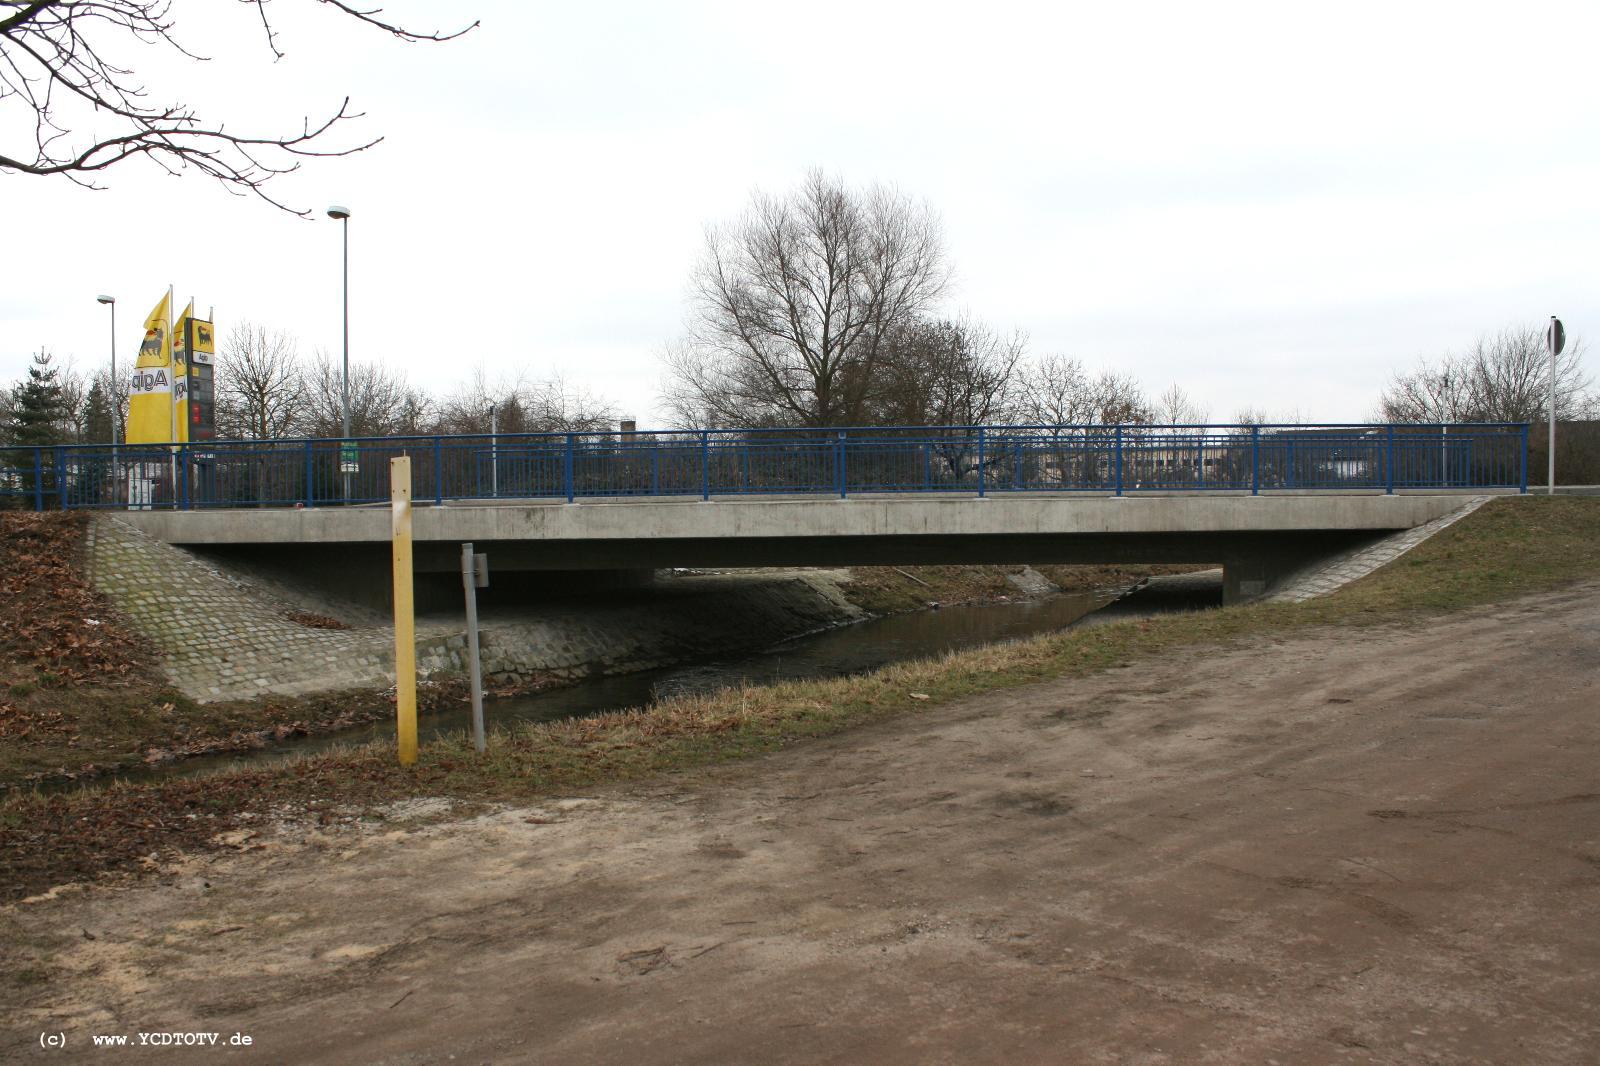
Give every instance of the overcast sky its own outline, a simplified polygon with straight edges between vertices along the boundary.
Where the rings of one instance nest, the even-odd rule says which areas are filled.
[[[1315,421],[1366,419],[1388,374],[1501,327],[1562,315],[1570,333],[1590,334],[1600,305],[1594,258],[1600,243],[1600,125],[1591,59],[1600,6],[1591,3],[1157,4],[1058,3],[536,4],[510,0],[392,1],[386,13],[418,29],[481,18],[481,28],[450,44],[404,44],[305,0],[275,0],[284,59],[273,64],[248,6],[179,0],[174,9],[183,43],[214,60],[196,65],[155,47],[123,52],[158,99],[180,99],[236,129],[287,129],[349,97],[369,116],[351,130],[387,138],[360,157],[317,161],[273,186],[276,195],[318,212],[304,222],[190,174],[176,180],[139,161],[109,173],[104,193],[42,178],[0,174],[5,280],[0,290],[0,380],[15,380],[40,346],[84,366],[105,362],[111,339],[99,292],[118,297],[118,361],[131,366],[144,317],[168,286],[214,311],[220,334],[243,319],[291,331],[306,352],[340,347],[340,227],[321,213],[330,202],[351,207],[351,358],[383,360],[432,392],[448,392],[480,363],[493,375],[566,376],[651,426],[659,424],[660,347],[682,331],[688,275],[709,224],[738,214],[754,189],[784,191],[817,166],[856,184],[887,182],[935,206],[958,279],[949,305],[1002,328],[1026,331],[1033,354],[1063,353],[1134,374],[1154,392],[1178,380],[1221,422],[1247,406]]]

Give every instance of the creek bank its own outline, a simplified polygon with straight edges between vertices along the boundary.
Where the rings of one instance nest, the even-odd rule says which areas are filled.
[[[109,515],[0,515],[7,546],[4,577],[14,605],[0,691],[0,788],[54,788],[190,759],[248,753],[309,738],[329,736],[393,718],[392,633],[376,613],[256,569],[229,566],[149,538]],[[1005,602],[1054,594],[1059,586],[1034,571],[1015,566],[746,571],[665,575],[650,588],[485,612],[482,654],[491,697],[518,698],[581,681],[760,651],[787,641],[884,614],[966,602]],[[465,704],[464,639],[459,616],[419,618],[420,709],[437,714]],[[1051,568],[1080,588],[1106,579],[1100,568]]]
[[[608,589],[514,606],[485,606],[481,612],[483,668],[490,682],[514,686],[632,672],[758,649],[866,618],[943,604],[1034,598],[1069,588],[1134,583],[1144,572],[1102,567],[978,566],[673,572],[640,589]],[[371,610],[305,587],[294,575],[242,567],[166,544],[110,516],[95,516],[85,529],[88,578],[155,651],[154,668],[190,700],[200,703],[392,686],[392,629]],[[422,678],[449,677],[465,671],[465,637],[459,611],[417,618],[417,665]]]
[[[0,797],[0,894],[13,898],[110,871],[151,872],[182,851],[208,852],[234,847],[223,834],[287,818],[318,824],[378,816],[397,801],[430,796],[473,805],[514,803],[681,771],[773,751],[870,723],[915,715],[961,697],[1167,660],[1182,649],[1203,646],[1222,650],[1326,629],[1341,646],[1350,634],[1372,626],[1411,626],[1438,614],[1576,587],[1570,596],[1594,597],[1600,565],[1600,508],[1593,499],[1528,497],[1497,500],[1393,563],[1330,596],[1299,604],[1257,603],[1072,630],[888,667],[870,674],[685,696],[645,708],[496,731],[483,757],[459,734],[425,746],[415,767],[399,768],[386,745],[343,748],[285,762],[118,788]],[[1048,714],[1050,721],[1093,726],[1105,708],[1062,706]],[[1523,603],[1485,611],[1493,622],[1539,607]]]

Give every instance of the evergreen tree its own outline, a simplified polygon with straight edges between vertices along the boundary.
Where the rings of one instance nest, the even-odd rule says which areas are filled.
[[[107,444],[112,442],[113,432],[113,413],[111,404],[101,383],[97,380],[91,386],[87,396],[83,434],[80,443],[95,444]]]
[[[0,495],[10,505],[30,506],[40,492],[51,493],[56,489],[53,467],[35,448],[60,442],[66,404],[57,371],[51,364],[51,356],[42,349],[34,358],[25,378],[10,390],[7,416],[0,435],[14,450],[0,455],[0,467],[11,468],[0,480]],[[35,474],[36,469],[43,471],[42,477]]]
[[[32,447],[62,443],[62,424],[66,414],[64,397],[56,368],[51,365],[52,357],[42,349],[33,359],[26,376],[12,391],[11,424],[7,435],[13,445]]]

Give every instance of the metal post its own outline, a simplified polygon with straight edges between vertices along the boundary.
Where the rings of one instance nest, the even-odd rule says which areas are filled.
[[[481,754],[485,751],[482,681],[479,648],[479,632],[476,600],[477,570],[472,542],[462,544],[461,565],[465,602],[472,717],[472,736],[475,749]]]
[[[835,469],[835,483],[838,494],[841,499],[846,498],[847,490],[845,467],[845,432],[839,431],[836,436],[834,465]]]
[[[443,463],[442,438],[436,435],[434,439],[435,495],[435,506],[442,506],[443,492]]]
[[[1519,485],[1521,494],[1527,494],[1529,489],[1528,464],[1528,458],[1529,436],[1531,427],[1527,424],[1523,424],[1520,428],[1520,470]]]
[[[1550,373],[1548,407],[1548,480],[1547,495],[1553,495],[1555,491],[1556,435],[1556,395],[1557,349],[1552,335],[1547,345],[1550,351]]]
[[[491,405],[489,410],[491,423],[490,429],[491,441],[491,494],[492,498],[498,498],[498,468],[497,445],[497,405]]]
[[[1386,494],[1393,494],[1395,487],[1394,464],[1394,426],[1391,424],[1386,427]]]
[[[44,511],[43,492],[43,460],[42,455],[43,449],[35,447],[34,452],[34,482],[35,510],[40,512]]]
[[[1448,425],[1441,423],[1441,467],[1440,478],[1441,488],[1449,486],[1448,434]]]
[[[68,501],[66,479],[66,473],[65,450],[58,446],[54,450],[54,473],[59,506],[62,511],[66,510]]]
[[[121,412],[120,391],[116,363],[116,301],[114,297],[102,295],[97,298],[98,302],[106,304],[110,311],[110,393],[109,400],[113,408],[113,421],[111,429],[111,458],[112,504],[117,503],[121,478],[118,469]]]
[[[1115,496],[1123,496],[1123,435],[1122,426],[1118,425],[1115,429],[1114,458]]]
[[[189,463],[184,446],[180,444],[175,450],[177,466],[180,480],[180,498],[182,509],[191,511],[193,504],[190,491],[189,476]]]
[[[342,479],[344,503],[348,504],[351,496],[350,474],[344,461],[344,448],[351,435],[349,382],[349,298],[348,211],[340,218],[343,238],[343,351],[342,374],[342,435],[339,458]]]
[[[1259,426],[1252,425],[1251,429],[1252,441],[1252,496],[1259,495],[1260,485],[1260,455]]]
[[[304,504],[307,508],[314,506],[314,461],[312,441],[308,438],[304,443],[304,467],[305,479]]]
[[[111,334],[110,357],[110,366],[113,412],[112,440],[114,465],[120,435],[119,430],[121,415],[121,407],[116,366],[116,347],[115,300],[110,303]]]
[[[986,494],[986,473],[985,469],[986,455],[986,442],[985,427],[979,426],[978,431],[977,464],[978,468],[978,498],[984,498]]]
[[[709,440],[709,431],[702,430],[701,434],[702,470],[702,499],[708,502],[710,491]]]
[[[575,439],[573,434],[567,434],[566,436],[563,466],[563,476],[566,500],[569,504],[574,501],[575,492],[574,479],[574,451]]]

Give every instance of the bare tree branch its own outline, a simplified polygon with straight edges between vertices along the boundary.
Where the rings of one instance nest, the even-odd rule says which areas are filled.
[[[283,210],[306,217],[310,210],[291,208],[264,190],[271,179],[298,170],[303,159],[345,156],[372,148],[382,137],[335,145],[329,134],[363,113],[351,111],[349,98],[323,119],[303,118],[298,133],[229,133],[224,122],[211,122],[185,103],[154,104],[133,71],[106,59],[122,42],[168,46],[189,60],[206,61],[177,41],[169,0],[1,0],[0,49],[0,115],[18,111],[32,117],[33,146],[22,150],[0,146],[0,172],[64,177],[90,189],[99,189],[98,174],[138,156],[175,173],[192,168],[218,181],[231,192],[258,197]],[[448,41],[478,26],[477,22],[450,33],[413,31],[379,18],[382,8],[361,9],[340,0],[317,0],[348,16],[407,41]],[[239,0],[257,9],[272,55],[282,58],[265,0]]]
[[[1436,360],[1422,359],[1411,372],[1396,373],[1379,400],[1379,415],[1385,421],[1431,423],[1480,422],[1542,422],[1547,416],[1551,363],[1540,326],[1521,326],[1479,336],[1470,349],[1460,353],[1449,353]],[[1556,399],[1558,420],[1582,416],[1597,400],[1589,391],[1593,383],[1582,367],[1586,346],[1574,336],[1556,362]]]
[[[668,376],[666,404],[676,419],[690,413],[722,425],[838,425],[869,420],[873,391],[879,386],[885,347],[894,331],[910,326],[943,292],[949,277],[939,224],[931,209],[887,188],[853,190],[819,171],[812,171],[795,191],[784,198],[757,193],[739,221],[708,230],[706,250],[692,281],[697,314],[688,339],[666,353]]]

